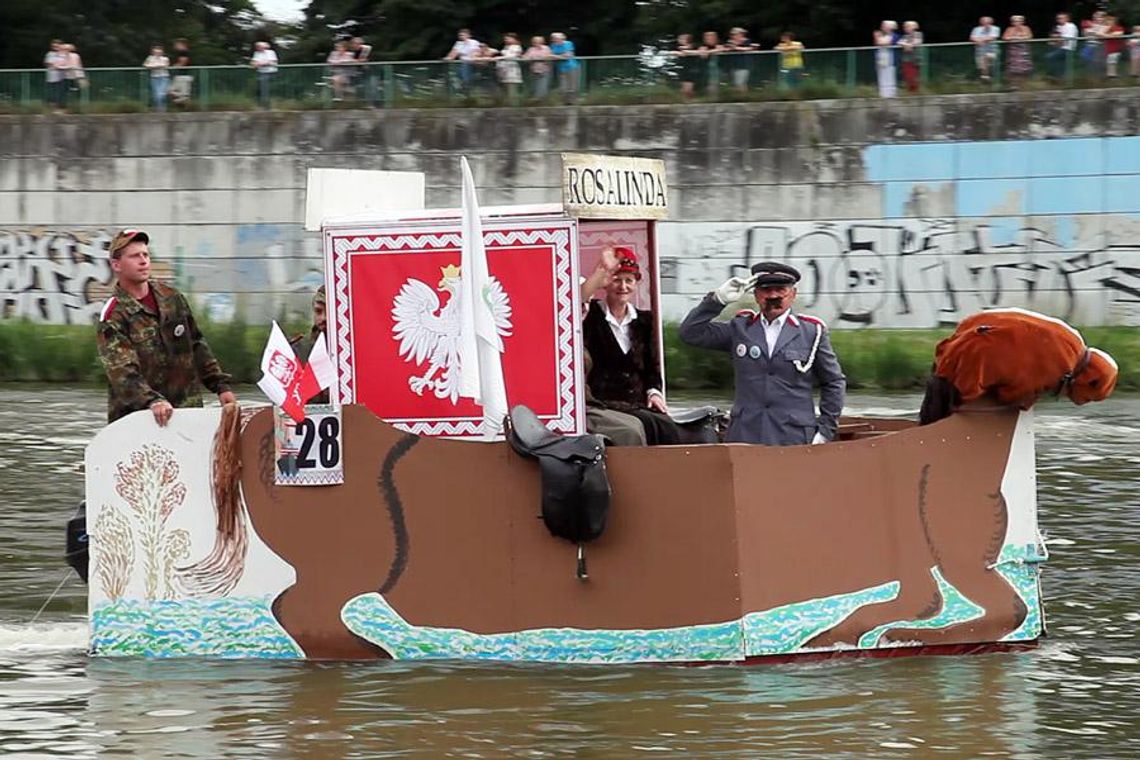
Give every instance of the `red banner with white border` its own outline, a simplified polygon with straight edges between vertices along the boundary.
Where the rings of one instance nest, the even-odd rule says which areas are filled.
[[[337,395],[341,403],[363,403],[385,421],[419,435],[479,436],[482,410],[470,399],[458,396],[458,302],[461,248],[460,221],[456,218],[325,229],[326,260],[332,273],[329,303],[329,331],[339,371]],[[554,217],[526,219],[484,219],[484,238],[491,282],[481,295],[490,300],[503,346],[503,370],[509,405],[526,404],[555,431],[576,434],[584,432],[583,392],[578,383],[580,306],[577,299],[576,222]]]

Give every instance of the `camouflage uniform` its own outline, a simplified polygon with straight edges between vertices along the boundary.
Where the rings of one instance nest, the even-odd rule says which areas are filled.
[[[159,314],[152,313],[118,284],[103,310],[97,332],[98,352],[109,379],[108,422],[113,421],[135,411],[147,409],[156,401],[165,400],[176,408],[202,406],[201,385],[217,395],[230,390],[231,377],[223,371],[197,326],[185,297],[173,288],[151,280],[149,284],[159,308]]]

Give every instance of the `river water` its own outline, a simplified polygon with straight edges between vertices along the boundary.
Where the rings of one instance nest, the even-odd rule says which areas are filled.
[[[82,448],[104,420],[103,394],[81,388],[0,386],[0,750],[5,757],[522,757],[618,758],[639,756],[829,758],[897,757],[1140,758],[1140,565],[1140,399],[1118,399],[1081,409],[1054,402],[1038,408],[1039,511],[1052,556],[1043,575],[1050,636],[1030,652],[956,657],[919,657],[746,667],[592,666],[176,661],[87,659],[84,586],[70,576],[36,622],[30,621],[66,573],[61,561],[64,523],[82,496]],[[854,413],[915,412],[920,400],[914,396],[853,396],[847,410]]]

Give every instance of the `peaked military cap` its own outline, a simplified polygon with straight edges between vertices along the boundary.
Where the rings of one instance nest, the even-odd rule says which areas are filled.
[[[792,266],[777,262],[761,262],[751,266],[751,273],[756,276],[755,287],[765,287],[797,284],[801,277],[800,272]]]

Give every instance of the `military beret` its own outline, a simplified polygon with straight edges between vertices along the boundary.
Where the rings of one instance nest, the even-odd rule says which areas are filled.
[[[751,266],[751,272],[756,278],[755,287],[766,287],[786,285],[793,285],[799,281],[801,277],[800,272],[792,266],[777,262],[761,262]]]

